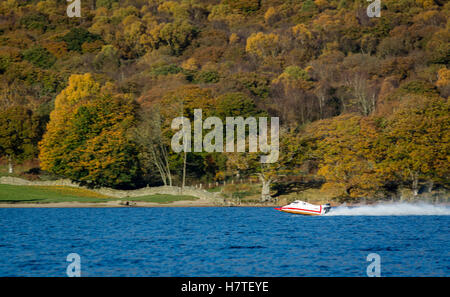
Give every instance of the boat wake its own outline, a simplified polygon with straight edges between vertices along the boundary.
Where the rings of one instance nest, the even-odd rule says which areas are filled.
[[[332,207],[330,211],[324,215],[329,216],[390,216],[431,215],[450,215],[450,207],[445,205],[422,203],[406,203],[384,203],[372,205],[356,206],[352,206],[348,207],[346,206]]]

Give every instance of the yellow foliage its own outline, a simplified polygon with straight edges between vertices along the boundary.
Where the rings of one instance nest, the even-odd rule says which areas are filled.
[[[414,22],[420,22],[420,21],[425,23],[429,21],[438,17],[439,13],[440,12],[433,10],[429,10],[431,11],[425,11],[422,13],[418,14],[413,18],[414,20]]]
[[[218,171],[215,176],[215,180],[220,181],[224,180],[225,178],[225,173],[222,171]]]
[[[324,14],[320,14],[318,18],[314,19],[312,23],[315,28],[325,31],[333,31],[340,26],[340,21],[332,16],[328,14],[322,13]]]
[[[51,15],[52,14],[57,14],[58,8],[52,0],[48,0],[44,1],[40,1],[36,4],[36,8],[39,12]]]
[[[199,69],[199,65],[196,59],[194,58],[190,58],[188,59],[182,63],[182,68],[189,70],[197,70]]]
[[[295,38],[300,41],[301,44],[303,44],[312,39],[312,33],[308,30],[304,24],[299,24],[291,28],[292,33],[294,37]]]
[[[374,161],[378,152],[371,149],[378,136],[374,121],[358,115],[348,114],[314,123],[306,129],[306,137],[311,137],[317,140],[317,150],[314,152],[321,160],[317,174],[324,177],[327,182],[323,185],[324,189],[335,188],[340,191],[340,195],[355,197],[359,197],[367,195],[373,195],[378,188],[382,185],[382,180]]]
[[[240,41],[240,37],[235,33],[232,33],[229,38],[229,43],[232,45],[238,43]]]
[[[186,3],[181,3],[174,1],[165,1],[159,5],[158,8],[158,12],[165,12],[163,13],[171,14],[174,18],[181,19],[185,19],[189,18],[189,5],[185,4]]]
[[[279,16],[275,8],[273,7],[269,7],[264,15],[264,18],[265,22],[269,24],[275,21],[279,18]]]
[[[55,98],[55,108],[50,115],[50,121],[47,126],[47,131],[39,145],[40,149],[40,153],[39,156],[41,164],[40,165],[43,170],[50,170],[54,167],[55,157],[64,153],[64,151],[59,151],[54,148],[54,144],[62,141],[62,132],[66,126],[72,111],[76,108],[77,104],[83,100],[98,94],[100,90],[100,85],[94,81],[90,72],[83,75],[71,75],[69,79],[69,85]]]
[[[135,148],[133,143],[127,137],[127,130],[134,124],[134,106],[130,97],[125,95],[101,94],[100,89],[100,84],[95,81],[89,73],[84,75],[72,75],[69,80],[69,85],[57,97],[55,107],[50,116],[50,121],[47,126],[47,130],[40,144],[40,151],[39,155],[41,168],[53,173],[63,175],[74,180],[94,185],[119,186],[128,185],[135,180],[138,173]],[[112,90],[111,83],[103,86],[102,91],[108,92]]]
[[[416,3],[420,5],[422,5],[423,8],[431,8],[431,7],[435,6],[435,4],[433,0],[416,0]]]
[[[95,40],[97,41],[90,42],[86,42],[82,44],[82,49],[83,53],[94,53],[99,52],[102,48],[104,44],[101,40]]]
[[[329,7],[329,1],[325,0],[314,0],[314,4],[321,9],[323,9]]]
[[[74,74],[69,77],[69,83],[67,87],[56,97],[55,104],[55,110],[51,114],[58,112],[58,109],[69,105],[73,105],[77,103],[82,99],[86,98],[89,96],[96,95],[100,89],[100,85],[95,81],[90,73],[84,74]]]
[[[280,40],[278,35],[273,33],[265,34],[261,32],[257,32],[259,33],[254,33],[250,36],[249,36],[247,40],[246,51],[249,53],[262,57],[270,56],[274,57],[278,54],[280,50],[279,45],[279,40]]]
[[[236,25],[241,23],[246,19],[243,15],[232,12],[234,11],[228,5],[224,4],[220,4],[212,7],[209,15],[208,16],[208,20],[211,21],[221,21],[225,22],[229,25],[231,26]]]
[[[436,83],[437,86],[440,87],[445,87],[450,85],[450,70],[446,68],[441,68],[438,72],[438,79]]]

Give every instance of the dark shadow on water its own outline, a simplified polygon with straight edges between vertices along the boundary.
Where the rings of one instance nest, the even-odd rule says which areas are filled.
[[[43,200],[41,199],[21,199],[19,200],[0,200],[0,203],[12,203],[12,204],[16,203],[20,203],[35,202],[39,202]]]
[[[227,249],[263,249],[266,247],[260,246],[231,246],[227,247]]]

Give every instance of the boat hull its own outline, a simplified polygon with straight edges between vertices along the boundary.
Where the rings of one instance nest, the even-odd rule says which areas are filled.
[[[309,209],[305,209],[293,207],[284,207],[274,208],[277,210],[287,213],[312,216],[317,216],[322,215],[326,213],[325,209],[321,206],[320,207],[320,208],[316,210]]]

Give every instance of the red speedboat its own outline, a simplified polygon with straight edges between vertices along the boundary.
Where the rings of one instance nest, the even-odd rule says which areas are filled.
[[[276,208],[274,209],[284,212],[296,214],[307,215],[322,215],[327,213],[331,208],[330,204],[318,205],[316,205],[297,200],[287,205],[282,207]]]

